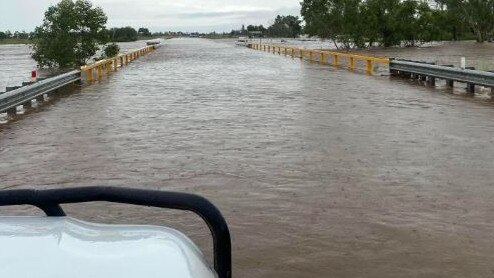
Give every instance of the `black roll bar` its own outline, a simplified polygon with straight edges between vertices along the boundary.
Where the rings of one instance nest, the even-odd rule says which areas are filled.
[[[219,278],[231,278],[232,274],[231,263],[231,241],[229,229],[225,220],[220,211],[210,202],[206,199],[200,196],[192,194],[139,189],[116,187],[78,187],[74,188],[36,190],[32,189],[4,190],[0,190],[0,206],[31,205],[40,208],[48,217],[61,217],[66,215],[60,205],[63,204],[93,202],[94,201],[102,201],[135,205],[183,210],[194,212],[202,218],[207,224],[212,234],[214,249],[214,266]]]

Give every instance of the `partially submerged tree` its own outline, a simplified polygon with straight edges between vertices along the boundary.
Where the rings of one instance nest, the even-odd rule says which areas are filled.
[[[289,15],[287,16],[282,16],[278,15],[275,19],[274,23],[268,29],[270,36],[277,37],[284,37],[286,38],[290,37],[294,38],[301,34],[302,27],[301,26],[301,20],[296,16]]]
[[[120,47],[115,43],[112,43],[108,45],[104,48],[104,53],[106,58],[110,58],[114,57],[118,55],[120,51]]]
[[[108,31],[111,41],[116,42],[126,42],[137,41],[138,39],[138,31],[137,31],[133,28],[129,26],[125,27],[119,28],[113,28]]]
[[[488,39],[493,35],[494,25],[494,0],[435,0],[441,4],[445,4],[450,11],[464,20],[472,30],[475,35],[477,42],[483,42]]]
[[[107,17],[101,8],[93,8],[91,2],[87,0],[63,0],[56,5],[51,7],[46,11],[44,20],[42,25],[36,28],[33,34],[33,48],[34,52],[32,56],[41,66],[66,68],[84,65],[98,50],[100,45],[106,43],[107,39],[105,28]]]

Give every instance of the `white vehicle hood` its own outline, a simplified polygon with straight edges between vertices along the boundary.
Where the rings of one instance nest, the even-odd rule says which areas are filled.
[[[217,276],[205,261],[201,253],[189,239],[179,232],[169,228],[152,226],[108,225],[87,223],[68,217],[0,217],[0,277],[11,278],[190,278],[213,278]]]

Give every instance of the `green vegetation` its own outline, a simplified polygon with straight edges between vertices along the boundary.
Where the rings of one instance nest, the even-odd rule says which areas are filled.
[[[493,36],[494,24],[494,0],[438,0],[434,2],[422,0],[303,0],[301,14],[305,22],[305,32],[310,35],[315,35],[321,38],[333,40],[337,47],[347,48],[372,46],[376,44],[387,47],[396,45],[413,46],[420,43],[438,40],[453,40],[472,37],[472,31],[478,42],[483,42]]]
[[[289,15],[287,16],[282,16],[278,15],[275,19],[274,23],[268,29],[268,34],[272,37],[282,37],[286,38],[290,37],[295,38],[302,33],[301,21],[298,17]]]
[[[12,33],[11,31],[0,31],[0,44],[29,44],[30,40],[31,34],[24,32],[26,31]]]
[[[115,43],[114,43],[107,45],[104,50],[105,57],[108,58],[114,57],[118,55],[120,51],[120,47]]]
[[[99,45],[106,43],[107,39],[105,35],[105,25],[107,21],[107,17],[101,8],[93,8],[91,3],[87,0],[63,0],[56,5],[51,7],[46,11],[44,20],[42,25],[36,28],[32,36],[34,53],[32,55],[33,59],[37,61],[40,66],[67,68],[84,65],[88,59],[94,56],[99,48]]]
[[[129,26],[121,28],[112,28],[106,33],[110,36],[109,37],[112,42],[126,42],[137,41],[138,39],[138,32],[133,28]]]

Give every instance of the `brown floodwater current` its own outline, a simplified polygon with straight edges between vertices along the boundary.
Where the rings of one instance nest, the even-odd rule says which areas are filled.
[[[486,98],[473,98],[463,95],[461,88],[452,91],[443,86],[432,88],[411,81],[357,73],[238,47],[226,42],[197,39],[167,40],[161,48],[91,86],[85,85],[0,125],[0,188],[46,188],[88,185],[115,185],[196,193],[209,198],[224,214],[232,232],[234,277],[494,277],[494,108]],[[210,259],[211,243],[206,225],[193,214],[100,203],[65,207],[73,216],[94,222],[169,225],[183,231],[195,241]],[[31,214],[34,210],[22,207],[2,210],[2,214]],[[0,65],[0,82],[9,86],[11,72]],[[475,57],[475,49],[468,43],[462,50]],[[493,50],[487,47],[480,57]],[[10,46],[1,46],[4,53]]]

